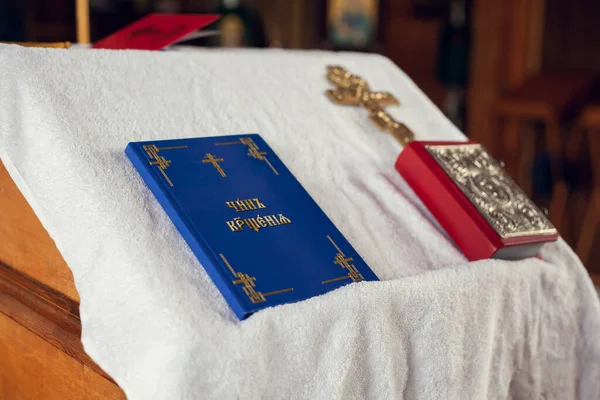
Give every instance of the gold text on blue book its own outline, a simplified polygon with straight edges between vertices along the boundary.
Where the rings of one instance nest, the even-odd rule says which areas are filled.
[[[282,225],[290,224],[293,222],[288,218],[283,215],[284,214],[274,215],[260,216],[259,213],[256,217],[250,218],[245,218],[237,217],[230,221],[226,221],[226,223],[233,232],[238,232],[243,231],[246,226],[251,230],[257,232],[262,228],[264,228]]]
[[[259,213],[256,217],[248,218],[235,217],[233,220],[225,222],[233,232],[241,232],[246,227],[257,232],[262,228],[291,224],[291,220],[282,214],[277,215],[273,214],[262,217]],[[258,198],[254,198],[242,200],[238,198],[237,200],[224,202],[228,207],[233,209],[237,212],[242,212],[252,210],[268,208]]]
[[[228,207],[233,209],[237,212],[241,212],[246,211],[267,208],[264,204],[260,202],[258,198],[248,199],[242,200],[238,199],[234,201],[229,201],[225,203]]]

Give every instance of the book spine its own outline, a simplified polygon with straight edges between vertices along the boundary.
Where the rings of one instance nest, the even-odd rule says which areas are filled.
[[[232,286],[232,279],[227,273],[227,268],[220,260],[193,225],[163,182],[156,178],[147,167],[148,162],[145,158],[139,144],[130,143],[124,151],[153,194],[159,202],[184,239],[222,294],[226,293],[230,296],[224,296],[238,318],[243,319],[249,315],[250,311],[246,306],[247,302]]]

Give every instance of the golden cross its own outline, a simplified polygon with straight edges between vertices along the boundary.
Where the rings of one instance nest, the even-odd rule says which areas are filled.
[[[343,268],[347,268],[348,263],[354,260],[352,259],[354,258],[346,257],[339,253],[337,253],[335,259],[334,264],[336,264],[342,266]]]
[[[392,94],[385,92],[377,92],[371,91],[369,86],[365,80],[358,76],[352,74],[339,66],[327,66],[327,79],[337,87],[335,89],[326,91],[327,97],[336,104],[341,105],[359,105],[366,109],[369,113],[370,120],[380,129],[392,135],[403,146],[410,142],[414,139],[414,135],[410,129],[402,123],[396,121],[382,108],[391,105],[399,105],[398,101]]]
[[[266,157],[267,152],[263,151],[259,151],[258,145],[250,138],[240,138],[240,142],[248,147],[248,155],[258,160],[263,161],[271,168],[276,175],[279,175],[278,171],[277,171]]]
[[[212,154],[208,153],[207,153],[205,157],[206,158],[201,161],[204,163],[211,163],[218,171],[221,175],[222,177],[226,177],[226,175],[224,171],[220,165],[219,166],[218,162],[224,162],[223,158],[215,158]]]
[[[352,264],[353,258],[347,257],[339,253],[336,255],[334,263],[341,266],[343,268],[348,270],[348,276],[355,282],[364,280],[364,277],[360,273],[356,267]]]
[[[237,275],[238,279],[233,281],[234,284],[242,284],[244,292],[248,295],[252,303],[257,304],[255,303],[265,302],[266,300],[262,293],[257,291],[254,289],[255,285],[254,281],[257,279],[248,275],[238,272]]]
[[[165,171],[171,164],[171,160],[168,160],[164,157],[158,155],[159,151],[164,150],[169,150],[176,149],[187,148],[187,146],[177,146],[171,147],[159,148],[155,145],[144,145],[143,147],[146,152],[151,160],[155,160],[148,163],[151,165],[157,165],[159,170],[165,179],[172,188],[174,186],[172,182],[169,178]]]
[[[237,276],[238,279],[233,281],[234,284],[242,284],[245,286],[255,287],[255,283],[253,282],[257,279],[255,277],[251,277],[247,274],[244,274],[238,271]]]
[[[151,165],[157,165],[163,170],[168,168],[171,163],[171,161],[170,160],[166,160],[163,156],[156,156],[155,159],[156,160],[149,163]]]
[[[251,156],[256,159],[263,161],[266,154],[266,152],[262,151],[263,152],[259,151],[258,147],[253,141],[251,138],[241,138],[241,141],[243,144],[248,146],[249,151],[248,155]]]

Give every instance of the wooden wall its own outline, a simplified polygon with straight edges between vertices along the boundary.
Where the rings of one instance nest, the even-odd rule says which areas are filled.
[[[269,41],[277,40],[282,42],[285,47],[290,48],[314,48],[319,46],[322,42],[324,31],[324,8],[320,1],[304,0],[254,0],[250,4],[260,12],[265,28],[265,32]]]
[[[414,80],[417,84],[439,107],[442,103],[446,94],[445,90],[438,82],[435,76],[435,71],[438,43],[439,30],[441,25],[441,20],[433,18],[422,18],[415,16],[411,0],[396,0],[383,2],[381,13],[383,52]]]
[[[546,0],[546,20],[543,53],[543,66],[548,69],[571,69],[600,71],[600,0]]]
[[[412,0],[386,0],[380,2],[380,25],[378,42],[372,50],[386,55],[408,74],[439,107],[443,101],[447,92],[435,79],[435,71],[439,32],[441,20],[433,18],[423,18],[415,16]],[[327,7],[325,1],[317,0],[254,0],[250,3],[259,10],[264,21],[266,34],[270,40],[279,40],[288,48],[328,48],[326,37],[326,19]]]

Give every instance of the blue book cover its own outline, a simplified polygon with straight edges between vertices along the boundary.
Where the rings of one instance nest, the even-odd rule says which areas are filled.
[[[377,280],[376,276],[273,151],[258,134],[129,143],[125,151],[134,166],[173,222],[237,316],[242,319],[261,309],[281,304],[299,301],[333,290],[348,283],[366,280]]]

